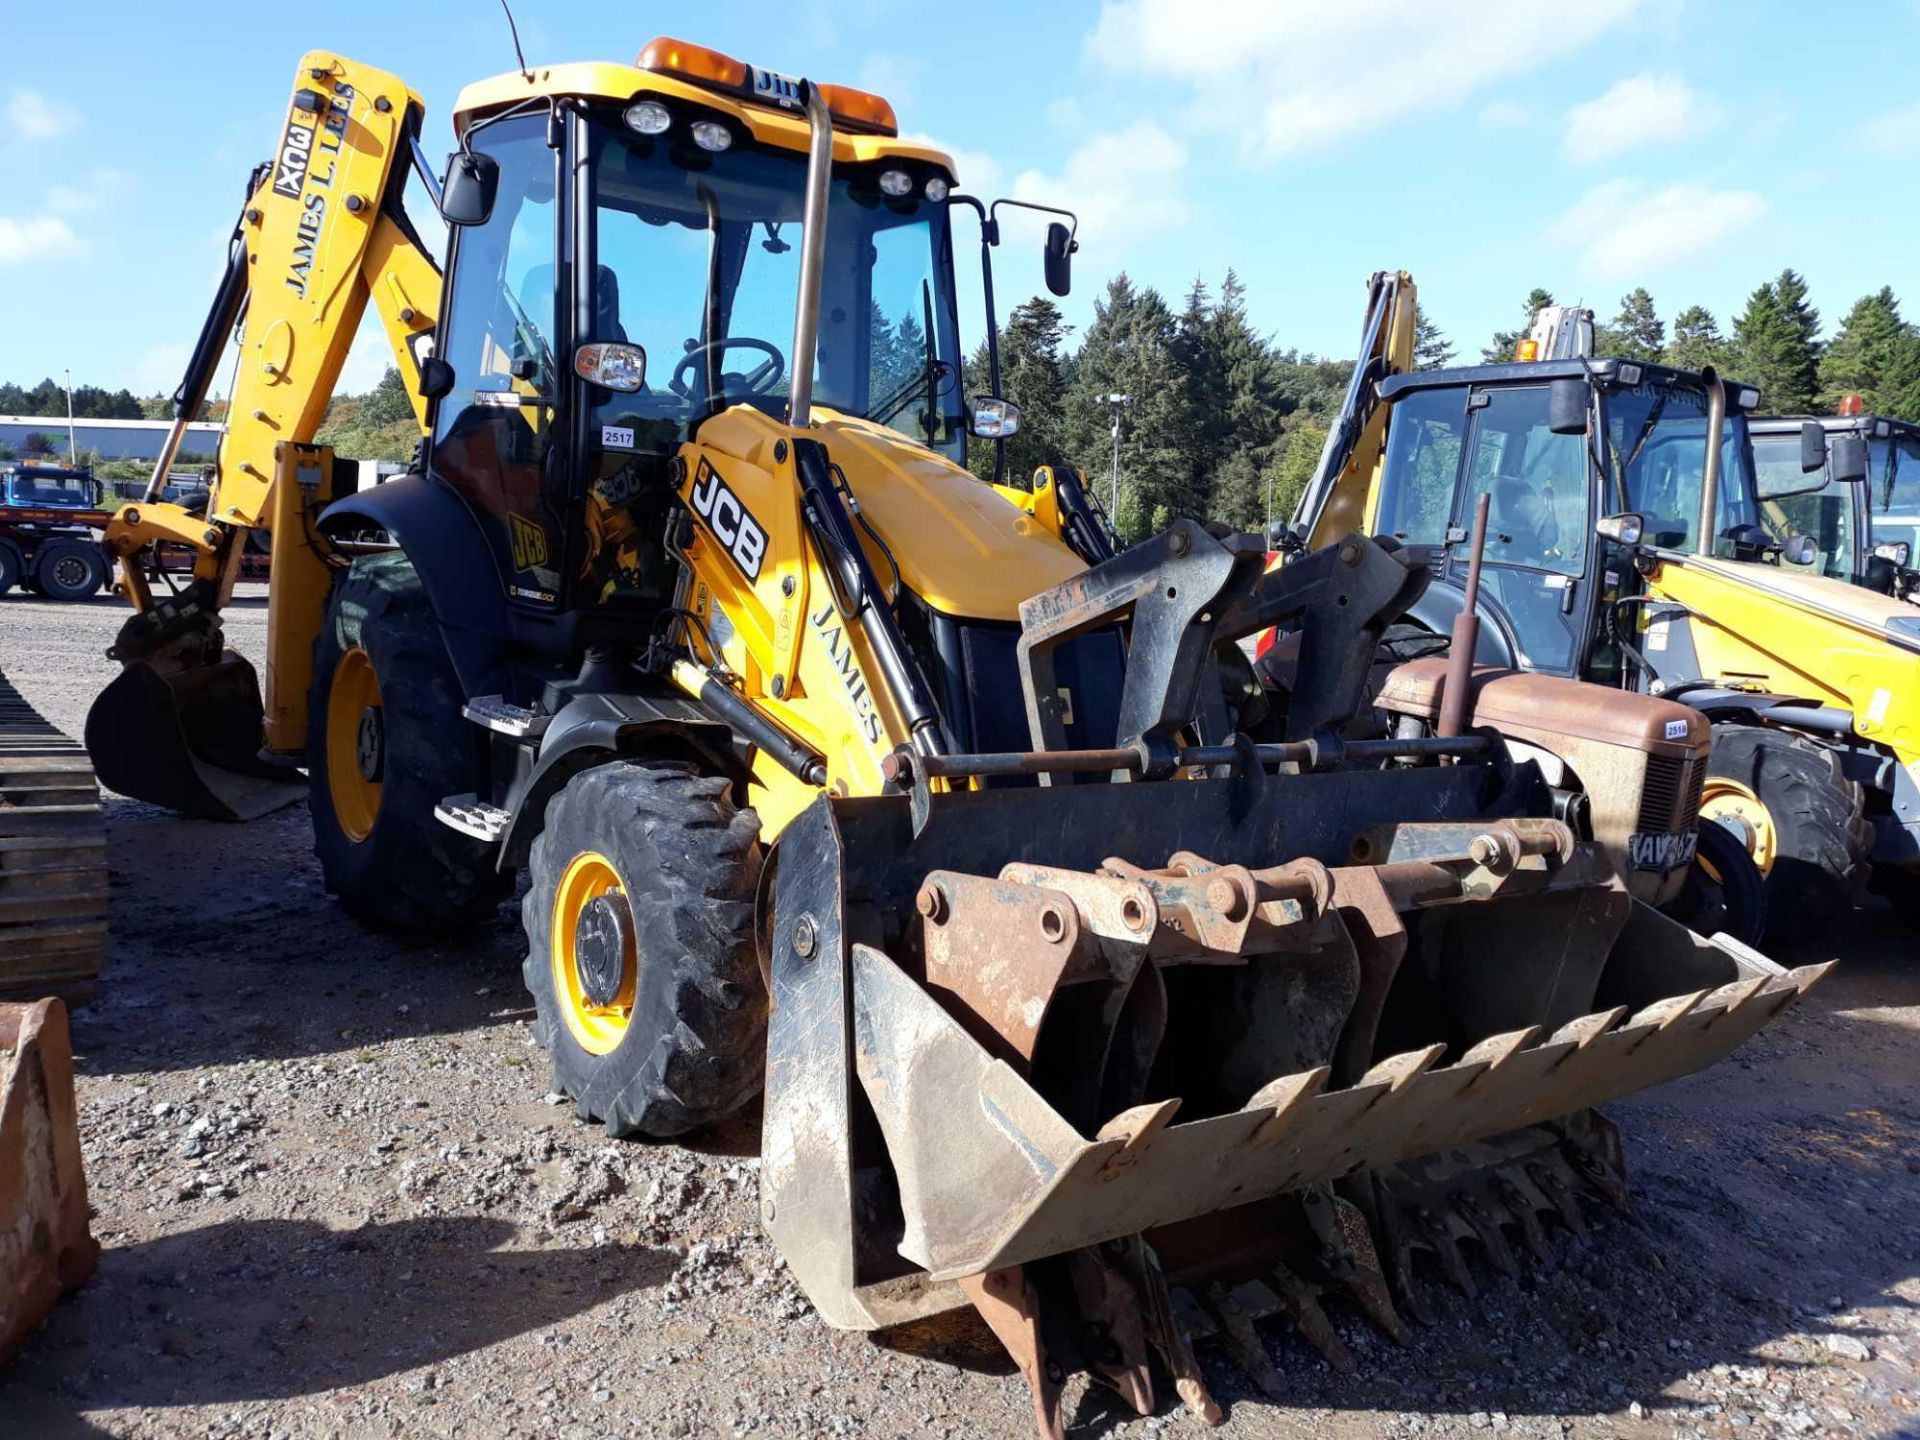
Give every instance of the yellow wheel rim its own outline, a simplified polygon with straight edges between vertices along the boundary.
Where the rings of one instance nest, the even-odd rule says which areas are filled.
[[[604,896],[624,896],[624,888],[610,861],[598,852],[586,851],[577,854],[566,868],[555,891],[550,924],[550,964],[556,1001],[569,1032],[581,1047],[596,1056],[609,1053],[621,1044],[632,1018],[638,959],[629,945],[621,958],[617,987],[609,999],[598,1003],[590,994],[579,962],[579,939],[582,919],[591,903]]]
[[[1741,782],[1724,777],[1709,776],[1704,785],[1700,813],[1701,821],[1726,825],[1742,841],[1763,875],[1769,874],[1777,853],[1778,835],[1767,807],[1750,787]]]
[[[356,646],[346,651],[336,663],[326,705],[326,755],[329,795],[337,823],[350,841],[360,844],[372,833],[381,801],[385,743],[379,679],[371,658]]]

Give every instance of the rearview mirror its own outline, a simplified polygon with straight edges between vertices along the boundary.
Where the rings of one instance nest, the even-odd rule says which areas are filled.
[[[463,149],[450,157],[447,173],[443,184],[440,211],[444,220],[452,226],[470,226],[484,223],[490,216],[498,190],[499,164],[493,157]]]
[[[1876,558],[1883,559],[1900,568],[1908,568],[1911,562],[1912,548],[1909,541],[1883,542],[1873,546],[1872,555]]]
[[[1808,566],[1814,563],[1818,555],[1817,546],[1811,537],[1803,535],[1795,535],[1788,538],[1783,544],[1781,550],[1782,558],[1789,564],[1797,566]]]
[[[1831,455],[1832,478],[1842,483],[1860,483],[1867,479],[1869,471],[1868,447],[1865,439],[1856,435],[1838,435],[1832,438],[1830,447]]]
[[[1827,461],[1827,445],[1825,429],[1816,421],[1809,420],[1803,423],[1800,434],[1800,467],[1803,473],[1810,473],[1824,469]]]
[[[644,388],[647,364],[647,356],[642,346],[618,342],[581,344],[575,351],[574,366],[577,375],[593,384],[622,393],[637,392]]]
[[[1077,245],[1066,225],[1057,221],[1049,224],[1045,239],[1044,260],[1045,282],[1049,291],[1055,296],[1066,297],[1071,291],[1071,256]]]
[[[989,395],[980,395],[972,398],[968,422],[969,432],[977,438],[990,439],[1006,439],[1018,432],[1020,417],[1019,407],[1011,402]]]
[[[1550,381],[1548,403],[1548,428],[1554,435],[1585,435],[1588,426],[1589,394],[1586,380],[1576,376],[1563,376]]]
[[[1622,512],[1603,517],[1595,523],[1595,533],[1602,540],[1630,547],[1640,544],[1644,534],[1644,517],[1636,512]]]

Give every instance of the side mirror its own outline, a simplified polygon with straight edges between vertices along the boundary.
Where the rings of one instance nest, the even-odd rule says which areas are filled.
[[[1800,433],[1800,467],[1803,473],[1810,473],[1822,470],[1827,463],[1827,443],[1825,429],[1816,421],[1809,420],[1803,423]]]
[[[988,395],[973,396],[970,407],[968,425],[969,433],[978,438],[987,439],[1007,439],[1018,432],[1020,417],[1019,407],[1011,402]]]
[[[1876,558],[1883,559],[1900,568],[1907,568],[1911,565],[1912,547],[1909,541],[1885,542],[1874,545],[1871,553]]]
[[[1860,483],[1867,479],[1869,472],[1869,457],[1867,442],[1859,435],[1837,435],[1830,441],[1832,478],[1842,483]]]
[[[1802,567],[1812,565],[1818,557],[1817,546],[1811,537],[1804,535],[1795,535],[1788,538],[1781,547],[1781,554],[1784,561],[1789,564]]]
[[[1636,512],[1621,512],[1603,517],[1595,523],[1595,533],[1602,540],[1628,547],[1638,546],[1643,539],[1645,527],[1643,516]]]
[[[443,397],[452,390],[455,380],[455,372],[449,363],[437,357],[429,357],[421,363],[419,373],[419,389],[424,398],[431,400]]]
[[[455,226],[470,226],[485,223],[490,216],[498,190],[499,165],[497,160],[484,154],[462,150],[451,156],[442,189],[440,212],[446,223]]]
[[[579,377],[603,388],[624,393],[637,392],[644,388],[648,358],[643,347],[626,343],[606,342],[584,344],[575,349],[574,370]]]
[[[1049,224],[1045,239],[1044,260],[1045,282],[1049,291],[1055,296],[1066,297],[1071,291],[1071,254],[1078,248],[1066,224],[1057,221]]]
[[[1548,401],[1548,428],[1554,435],[1584,435],[1587,431],[1590,405],[1587,382],[1579,376],[1563,376],[1550,381]]]

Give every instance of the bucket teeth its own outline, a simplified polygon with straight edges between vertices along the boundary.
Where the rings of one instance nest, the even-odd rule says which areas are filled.
[[[1538,1212],[1548,1207],[1548,1202],[1529,1181],[1522,1170],[1512,1167],[1503,1167],[1495,1172],[1491,1182],[1501,1194],[1507,1213],[1518,1227],[1529,1252],[1538,1264],[1550,1268],[1555,1262],[1555,1257]]]
[[[1021,1370],[1029,1384],[1037,1433],[1044,1440],[1063,1440],[1062,1395],[1065,1374],[1058,1361],[1048,1355],[1042,1332],[1039,1298],[1023,1267],[1016,1266],[960,1280],[962,1289]]]
[[[1518,1262],[1502,1231],[1500,1219],[1491,1209],[1488,1202],[1479,1192],[1469,1190],[1456,1205],[1455,1211],[1475,1233],[1493,1264],[1505,1275],[1518,1276],[1520,1269]]]
[[[1393,1304],[1390,1289],[1380,1265],[1377,1251],[1363,1214],[1351,1203],[1326,1193],[1331,1203],[1323,1207],[1310,1204],[1306,1208],[1310,1217],[1323,1208],[1332,1212],[1329,1229],[1338,1240],[1324,1242],[1322,1259],[1332,1281],[1345,1291],[1371,1320],[1397,1343],[1407,1344],[1408,1332]],[[1317,1233],[1323,1228],[1317,1217],[1313,1221]]]
[[[1577,1179],[1563,1158],[1556,1154],[1535,1160],[1527,1166],[1527,1174],[1570,1230],[1583,1240],[1589,1234],[1577,1195]]]
[[[1175,1381],[1176,1391],[1188,1410],[1209,1425],[1216,1426],[1224,1423],[1224,1412],[1207,1389],[1185,1329],[1178,1323],[1165,1278],[1150,1247],[1138,1237],[1129,1242],[1128,1266],[1142,1295],[1148,1335]]]
[[[1280,1301],[1280,1308],[1306,1341],[1340,1374],[1351,1374],[1356,1367],[1354,1359],[1318,1301],[1316,1291],[1285,1265],[1275,1264],[1266,1280]]]
[[[1281,1399],[1284,1392],[1280,1377],[1255,1326],[1253,1317],[1224,1286],[1216,1282],[1208,1285],[1202,1303],[1215,1321],[1222,1341],[1243,1371],[1268,1398]]]
[[[1067,1258],[1077,1304],[1088,1325],[1089,1367],[1094,1376],[1113,1388],[1142,1418],[1151,1415],[1155,1407],[1148,1351],[1147,1322],[1134,1284],[1110,1261],[1097,1250],[1081,1250]]]

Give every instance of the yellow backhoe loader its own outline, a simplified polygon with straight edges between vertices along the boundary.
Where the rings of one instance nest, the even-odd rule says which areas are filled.
[[[1757,476],[1747,421],[1761,399],[1752,387],[1652,364],[1569,352],[1552,359],[1410,373],[1411,286],[1404,275],[1371,281],[1366,352],[1324,458],[1284,540],[1297,551],[1331,545],[1351,527],[1431,550],[1437,582],[1409,609],[1405,625],[1444,637],[1476,610],[1478,663],[1583,679],[1682,701],[1712,721],[1712,754],[1701,783],[1702,835],[1721,848],[1730,834],[1766,875],[1767,938],[1778,945],[1805,940],[1851,899],[1869,868],[1898,910],[1920,919],[1920,622],[1909,602],[1818,571],[1819,545],[1811,536],[1778,533],[1787,496],[1834,487],[1844,494],[1867,478],[1867,439],[1811,420],[1769,443],[1767,476]],[[1468,607],[1466,524],[1482,495],[1493,511],[1484,577]],[[1660,857],[1654,846],[1622,860],[1623,870]],[[1432,707],[1403,684],[1389,700]]]
[[[964,448],[1018,422],[1005,400],[961,392],[950,159],[900,136],[886,101],[663,38],[630,64],[541,66],[463,91],[444,182],[419,154],[420,101],[395,77],[322,51],[303,59],[279,151],[250,185],[222,291],[178,400],[190,416],[234,325],[241,353],[230,426],[204,513],[146,499],[110,529],[134,607],[87,738],[107,784],[197,813],[234,818],[279,800],[301,762],[325,881],[352,912],[378,924],[441,928],[494,906],[526,869],[527,981],[558,1086],[615,1135],[677,1135],[764,1094],[763,1219],[809,1297],[832,1324],[875,1330],[973,1304],[1024,1368],[1041,1433],[1058,1436],[1066,1376],[1088,1370],[1150,1412],[1161,1364],[1187,1405],[1216,1420],[1189,1338],[1214,1333],[1264,1385],[1279,1384],[1253,1321],[1278,1312],[1349,1364],[1320,1302],[1348,1299],[1395,1334],[1421,1256],[1468,1283],[1463,1239],[1508,1265],[1514,1239],[1544,1246],[1543,1219],[1625,1193],[1617,1136],[1591,1105],[1711,1063],[1818,978],[1675,925],[1634,900],[1603,851],[1574,833],[1553,775],[1495,730],[1347,741],[1379,636],[1427,586],[1404,552],[1356,535],[1268,576],[1261,541],[1185,521],[1116,556],[1071,469],[995,487],[968,476]],[[417,473],[356,493],[313,431],[366,301],[377,304],[424,426]],[[264,698],[218,626],[246,533],[271,530],[273,579]],[[1680,705],[1618,694],[1613,784],[1684,835],[1692,813],[1651,795],[1649,733],[1696,723]],[[1236,641],[1294,617],[1305,639],[1283,695],[1252,685]],[[423,253],[403,212],[410,163],[453,228],[444,274]],[[191,583],[159,595],[141,581],[140,552],[167,541],[198,552]],[[1047,272],[1064,292],[1074,234],[1048,227]],[[1585,702],[1543,683],[1533,718]]]

